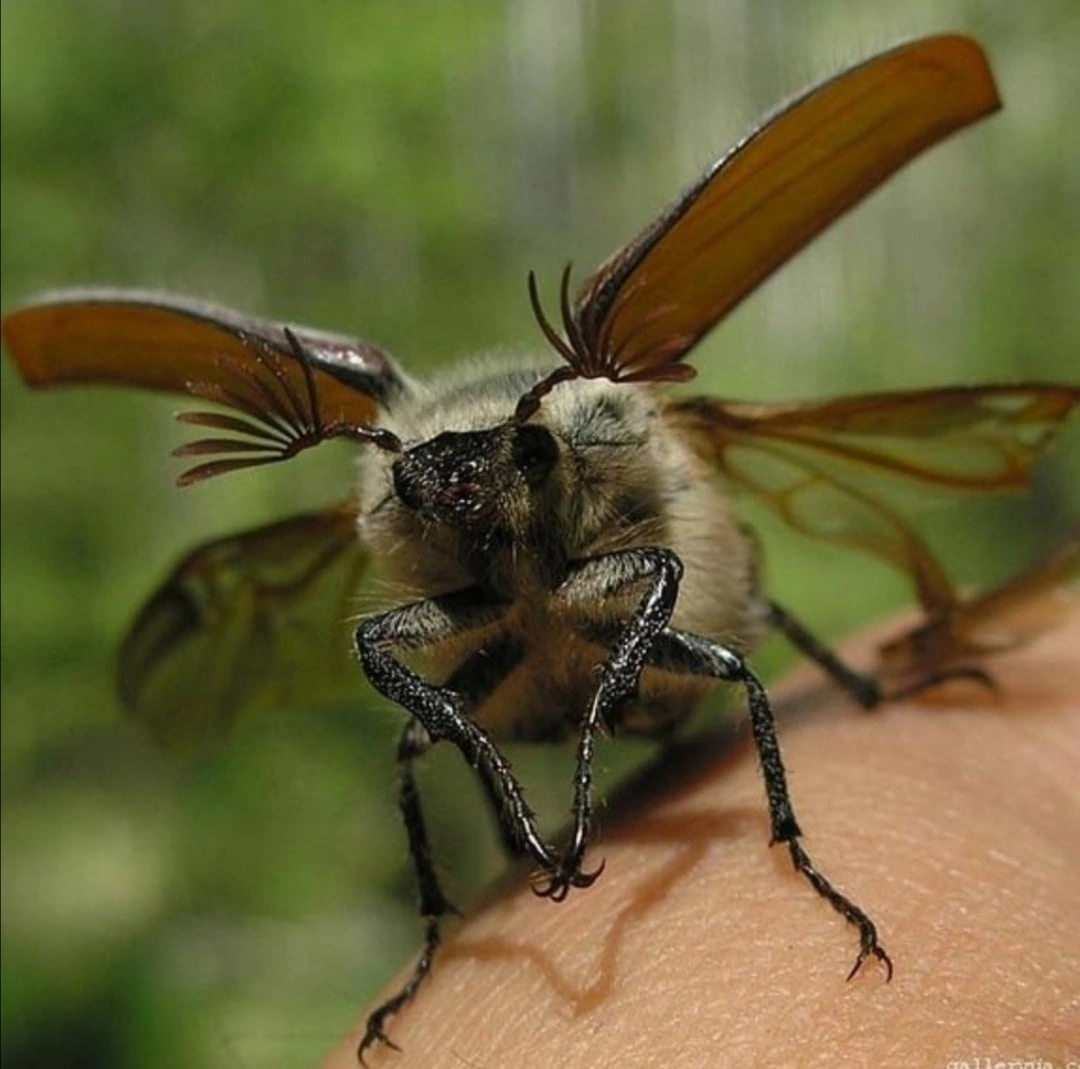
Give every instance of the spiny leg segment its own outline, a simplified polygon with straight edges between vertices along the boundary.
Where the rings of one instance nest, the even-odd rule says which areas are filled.
[[[646,585],[646,591],[630,619],[617,634],[579,733],[570,843],[561,855],[544,842],[510,765],[487,732],[468,716],[469,702],[456,687],[470,691],[460,670],[445,687],[427,683],[390,654],[428,646],[446,637],[481,630],[498,621],[506,608],[475,588],[407,605],[365,620],[356,631],[356,646],[366,674],[374,687],[414,716],[403,734],[398,749],[399,800],[420,892],[426,939],[420,956],[403,988],[370,1014],[358,1053],[362,1063],[366,1051],[378,1041],[395,1046],[385,1033],[385,1022],[412,999],[430,971],[439,942],[441,921],[452,909],[437,880],[412,765],[435,741],[450,740],[478,772],[487,795],[494,804],[503,841],[515,855],[532,857],[545,875],[536,892],[560,902],[572,887],[588,887],[600,873],[581,871],[591,830],[593,761],[597,731],[616,723],[619,708],[637,693],[642,671],[648,666],[706,676],[741,685],[747,693],[752,731],[765,783],[773,843],[786,843],[794,867],[827,902],[860,932],[860,949],[848,979],[873,955],[892,977],[892,964],[868,915],[843,894],[817,869],[801,844],[776,734],[775,716],[764,687],[741,654],[712,640],[668,627],[682,573],[681,561],[669,550],[647,547],[615,552],[577,564],[554,594],[567,605],[618,596],[634,586]],[[772,622],[816,660],[866,707],[881,699],[874,680],[851,671],[778,606],[772,606]]]
[[[835,887],[814,864],[800,842],[802,834],[795,816],[777,736],[775,715],[764,686],[740,653],[706,638],[668,628],[660,637],[652,650],[652,658],[660,662],[675,660],[696,674],[706,674],[727,682],[741,684],[747,695],[752,734],[758,754],[765,785],[771,832],[770,845],[781,843],[786,845],[794,867],[839,914],[859,931],[860,949],[847,979],[853,978],[868,957],[873,956],[884,965],[887,980],[892,978],[893,968],[891,959],[878,940],[876,927],[868,915]]]
[[[468,716],[468,702],[453,689],[429,684],[392,656],[390,651],[406,651],[427,646],[451,636],[484,629],[498,620],[506,608],[472,588],[452,594],[414,603],[380,614],[361,623],[356,632],[356,647],[367,678],[378,691],[404,707],[415,719],[406,729],[399,746],[399,800],[421,896],[421,909],[426,922],[424,949],[404,987],[370,1014],[357,1054],[363,1064],[365,1051],[378,1041],[394,1046],[385,1033],[385,1022],[413,998],[429,972],[440,937],[440,921],[452,909],[440,887],[430,855],[430,847],[412,769],[415,759],[434,743],[443,740],[454,743],[501,803],[500,821],[505,827],[504,838],[516,843],[546,871],[555,868],[559,856],[543,841],[512,768],[486,731]]]

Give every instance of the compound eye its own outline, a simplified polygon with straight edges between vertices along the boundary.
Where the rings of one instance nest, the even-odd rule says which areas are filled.
[[[556,464],[559,454],[559,449],[554,435],[544,427],[533,424],[525,424],[517,427],[512,450],[514,464],[529,485],[535,487],[544,481]]]

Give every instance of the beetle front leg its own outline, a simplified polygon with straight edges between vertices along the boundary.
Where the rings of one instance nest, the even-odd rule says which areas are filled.
[[[420,678],[391,654],[431,646],[449,637],[491,626],[501,615],[505,607],[486,599],[478,590],[471,589],[393,609],[362,622],[356,630],[355,645],[367,678],[380,693],[404,707],[415,719],[406,729],[399,747],[399,800],[421,896],[421,908],[426,924],[424,949],[406,984],[369,1016],[358,1053],[362,1063],[365,1051],[378,1041],[393,1046],[384,1029],[385,1022],[411,1000],[429,972],[440,938],[440,921],[452,908],[441,890],[431,859],[426,829],[411,764],[433,743],[443,740],[453,743],[480,773],[485,782],[495,786],[502,805],[499,814],[505,836],[512,839],[546,871],[558,864],[558,856],[541,838],[521,788],[509,764],[487,733],[467,715],[467,700],[451,687],[433,685]]]
[[[612,653],[601,670],[598,685],[580,728],[575,776],[571,836],[567,850],[559,857],[557,866],[548,868],[544,880],[534,888],[538,894],[561,902],[572,887],[588,887],[601,873],[603,864],[590,874],[580,871],[591,830],[593,765],[596,732],[614,722],[619,707],[636,694],[641,675],[656,637],[666,628],[674,609],[683,568],[677,555],[664,548],[644,547],[615,552],[583,562],[557,590],[555,596],[567,606],[593,604],[624,594],[628,588],[647,584],[646,593],[616,639]]]

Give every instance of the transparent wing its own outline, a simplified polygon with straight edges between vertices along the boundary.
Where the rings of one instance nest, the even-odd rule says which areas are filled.
[[[272,708],[325,701],[355,692],[362,676],[350,653],[350,618],[355,615],[351,605],[369,556],[357,535],[355,510],[343,508],[302,515],[205,544],[186,556],[140,610],[120,650],[119,687],[123,704],[169,748],[190,751],[225,734],[238,719]]]
[[[990,589],[960,598],[950,611],[921,622],[880,648],[876,676],[888,690],[899,690],[931,675],[970,665],[976,659],[1022,647],[1063,622],[1069,612],[1075,612],[1078,604],[1065,587],[1080,574],[1080,532],[1076,532],[1049,555]]]
[[[1080,388],[1066,385],[1026,384],[953,388],[867,395],[798,405],[750,405],[700,398],[671,402],[667,413],[701,455],[712,461],[735,488],[747,491],[764,501],[790,526],[812,537],[869,552],[909,574],[928,613],[947,608],[956,601],[952,586],[927,546],[899,515],[904,508],[943,496],[1018,490],[1028,484],[1032,466],[1080,399]]]

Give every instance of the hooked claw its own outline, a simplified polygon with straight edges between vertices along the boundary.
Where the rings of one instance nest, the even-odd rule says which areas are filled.
[[[591,886],[604,870],[606,862],[602,860],[597,868],[591,872],[581,872],[578,861],[564,862],[554,869],[538,875],[533,884],[532,890],[538,897],[546,897],[556,902],[561,902],[566,898],[571,888],[586,888]]]

